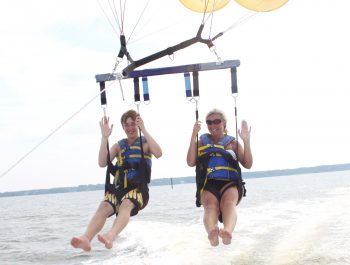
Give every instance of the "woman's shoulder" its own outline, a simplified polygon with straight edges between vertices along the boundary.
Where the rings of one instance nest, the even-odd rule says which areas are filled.
[[[230,143],[236,139],[234,136],[229,135],[225,135],[223,139],[223,141],[227,142],[227,144]]]
[[[201,135],[200,136],[199,138],[202,143],[205,144],[211,141],[210,135],[209,133],[205,133]]]

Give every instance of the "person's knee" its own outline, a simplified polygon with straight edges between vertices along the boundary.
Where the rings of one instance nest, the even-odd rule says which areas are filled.
[[[134,207],[135,209],[135,204],[130,200],[128,199],[124,199],[126,200],[123,200],[119,208],[119,212],[124,211],[132,212],[131,211]]]
[[[114,212],[113,208],[108,202],[104,201],[102,201],[98,209],[98,213],[103,216],[108,217]]]
[[[214,213],[218,215],[219,213],[219,206],[218,202],[214,201],[208,201],[205,203],[203,203],[204,210],[209,213],[210,211],[210,213]]]
[[[225,211],[225,209],[232,208],[230,209],[235,209],[236,205],[236,202],[233,200],[222,200],[220,203],[220,209],[221,211]]]

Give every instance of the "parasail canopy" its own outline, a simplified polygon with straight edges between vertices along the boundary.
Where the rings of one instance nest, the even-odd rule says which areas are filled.
[[[180,0],[180,1],[184,6],[193,11],[201,13],[210,13],[218,10],[226,6],[230,0]]]
[[[235,0],[237,3],[244,7],[253,11],[261,12],[265,12],[272,11],[281,7],[289,1],[287,0]]]

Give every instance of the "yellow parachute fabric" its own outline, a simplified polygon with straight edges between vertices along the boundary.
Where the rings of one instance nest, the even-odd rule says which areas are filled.
[[[193,11],[201,13],[210,13],[218,10],[226,6],[227,4],[230,0],[180,0],[180,1],[184,6]]]
[[[237,3],[248,9],[259,12],[265,12],[272,11],[281,7],[289,1],[287,0],[235,0]]]

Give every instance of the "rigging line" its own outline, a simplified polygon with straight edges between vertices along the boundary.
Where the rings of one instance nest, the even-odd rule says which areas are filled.
[[[139,17],[135,25],[132,30],[128,39],[127,42],[128,43],[137,27],[146,10],[147,9],[150,2],[150,0],[148,0]]]
[[[107,14],[101,4],[99,0],[97,0],[98,3],[100,8],[102,11],[105,17],[109,23],[113,30],[117,35],[121,35],[120,34],[116,29],[113,24],[110,20]],[[117,22],[117,23],[120,29],[120,27],[119,22]]]
[[[217,1],[214,2],[212,7],[213,7],[212,11],[210,13],[206,19],[205,18],[204,24],[207,23],[207,22],[213,15],[215,7],[219,5],[223,0],[221,0],[217,2]]]
[[[209,17],[211,17],[210,25],[209,30],[209,34],[208,38],[209,40],[211,35],[212,29],[214,16],[213,12],[214,14],[214,8],[216,1],[214,1],[213,6],[213,8],[211,12]]]
[[[115,82],[111,82],[106,88],[102,90],[96,95],[88,101],[64,121],[45,137],[38,143],[33,147],[26,153],[21,157],[11,166],[0,175],[0,179],[6,175],[22,162],[25,159],[40,146],[50,138],[58,131],[64,126],[78,114],[83,110],[97,98],[102,93]]]
[[[124,0],[124,5],[122,8],[122,1],[120,0],[119,3],[120,15],[121,13],[120,17],[121,15],[121,34],[125,35],[124,34],[124,24],[125,14],[126,4],[126,0]],[[114,3],[116,2],[113,0],[113,4]]]
[[[133,44],[138,42],[153,35],[158,34],[161,32],[166,31],[170,28],[179,25],[181,21],[179,20],[178,22],[174,22],[173,24],[166,26],[161,29],[157,30],[155,30],[136,39],[135,38],[131,41],[128,42],[128,44]]]
[[[240,25],[246,22],[252,18],[256,16],[262,12],[257,12],[249,11],[230,26],[225,30],[221,33],[225,33],[230,30],[231,30],[239,25]]]
[[[202,23],[204,26],[206,19],[205,18],[208,6],[208,4],[209,0],[206,0],[205,3],[205,7],[203,11]]]
[[[120,23],[119,18],[117,10],[115,5],[115,1],[113,0],[113,8],[110,1],[111,0],[108,0],[109,7],[113,15],[113,17],[117,25],[118,24],[120,35],[123,30],[122,26],[121,25],[121,21]]]

